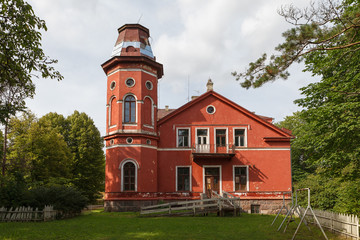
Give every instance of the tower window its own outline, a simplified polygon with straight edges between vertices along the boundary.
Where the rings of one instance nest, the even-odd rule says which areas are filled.
[[[135,186],[136,172],[136,168],[134,163],[132,162],[128,162],[123,165],[123,190],[126,191],[135,191]]]
[[[128,78],[125,82],[125,84],[129,87],[133,87],[135,84],[135,80],[132,78]]]
[[[133,142],[133,138],[129,137],[126,139],[126,141],[128,144],[132,144]]]
[[[125,103],[124,112],[124,122],[127,123],[135,123],[136,121],[136,101],[134,96],[130,95],[126,97],[124,103]]]
[[[153,86],[152,82],[148,81],[146,81],[145,85],[148,90],[152,90],[153,88]]]
[[[110,89],[113,90],[115,89],[116,83],[115,81],[112,81],[110,85]]]

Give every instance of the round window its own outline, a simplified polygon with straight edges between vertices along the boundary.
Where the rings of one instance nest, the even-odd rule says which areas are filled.
[[[206,110],[208,114],[214,114],[215,112],[215,107],[211,105],[209,106],[208,106]]]
[[[115,81],[112,81],[110,85],[110,89],[113,90],[115,89],[116,83]]]
[[[150,145],[151,144],[151,140],[149,139],[147,139],[146,142],[146,144]]]
[[[126,142],[129,144],[133,143],[133,138],[129,137],[126,139]]]
[[[128,78],[125,82],[125,84],[129,87],[133,87],[135,84],[135,80],[131,78]]]
[[[110,141],[110,145],[113,145],[114,143],[114,139],[111,139]]]
[[[153,89],[153,85],[152,82],[148,81],[146,81],[145,86],[146,84],[146,88],[149,90],[152,90]]]

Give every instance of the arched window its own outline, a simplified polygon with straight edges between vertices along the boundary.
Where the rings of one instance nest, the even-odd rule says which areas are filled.
[[[134,163],[130,161],[128,161],[123,165],[122,174],[122,181],[123,191],[136,191],[136,167]]]
[[[124,104],[125,102],[124,115],[124,122],[127,123],[135,123],[136,121],[136,101],[134,96],[130,95],[128,95],[125,99]]]

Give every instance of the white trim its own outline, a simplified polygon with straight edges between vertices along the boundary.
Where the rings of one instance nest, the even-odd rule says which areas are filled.
[[[192,151],[192,148],[158,148],[158,151]]]
[[[204,165],[202,166],[203,168],[203,193],[206,193],[206,189],[205,176],[205,168],[219,168],[219,192],[218,194],[222,196],[223,195],[222,192],[222,166],[220,165]]]
[[[246,149],[247,145],[247,132],[248,128],[246,127],[234,127],[233,130],[233,143],[236,149],[237,148],[243,148],[245,147]],[[244,146],[235,146],[235,130],[238,129],[244,129]]]
[[[190,165],[184,165],[182,166],[176,166],[176,171],[175,178],[176,176],[175,183],[176,184],[175,187],[177,193],[178,191],[178,169],[179,167],[184,168],[186,167],[189,168],[189,192],[192,192],[192,166]],[[186,191],[181,191],[184,192],[188,192]]]
[[[126,163],[130,162],[134,164],[135,166],[135,192],[137,192],[137,184],[138,172],[139,166],[136,160],[132,159],[124,159],[120,164],[119,168],[121,169],[121,192],[124,192],[124,186],[123,182],[124,172],[123,168]]]
[[[143,144],[115,144],[117,145],[107,146],[106,149],[118,148],[123,147],[131,147],[129,148],[135,147],[133,148],[137,147],[140,147],[153,149],[157,150],[157,148],[158,147],[149,145]]]
[[[217,127],[219,128],[214,128],[214,150],[216,154],[216,149],[217,145],[216,140],[216,130],[223,130],[225,129],[226,131],[226,141],[225,146],[228,152],[229,149],[228,144],[228,128],[225,128]]]
[[[143,126],[147,128],[154,129],[154,127],[146,124],[143,124]]]
[[[116,73],[116,72],[123,71],[129,72],[130,71],[140,71],[148,74],[156,78],[157,78],[157,75],[148,71],[142,69],[136,68],[124,68],[120,69],[117,69],[108,74],[107,77],[108,77]]]
[[[233,165],[233,192],[235,192],[235,168],[238,167],[246,167],[246,178],[247,176],[246,183],[246,191],[249,191],[249,166],[247,165]]]
[[[235,148],[235,151],[254,151],[252,150],[259,151],[272,151],[276,150],[275,151],[285,150],[289,150],[292,148],[286,147],[282,148]]]
[[[180,127],[178,128],[176,128],[176,147],[179,148],[189,148],[191,147],[191,128],[187,127],[184,128]],[[187,129],[189,131],[188,142],[188,146],[182,146],[184,147],[180,146],[180,147],[178,145],[178,130],[181,129]]]

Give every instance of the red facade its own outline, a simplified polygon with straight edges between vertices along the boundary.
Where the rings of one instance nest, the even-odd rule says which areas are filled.
[[[149,30],[138,24],[128,24],[118,29],[119,35],[113,51],[112,58],[102,65],[107,77],[107,89],[106,158],[105,206],[107,210],[129,210],[150,202],[191,199],[197,199],[213,192],[220,194],[224,191],[239,196],[251,205],[281,199],[283,192],[291,191],[290,134],[278,128],[271,123],[271,118],[256,115],[212,90],[212,83],[208,83],[208,91],[177,109],[157,109],[157,80],[163,76],[163,66],[155,61],[149,42]]]

